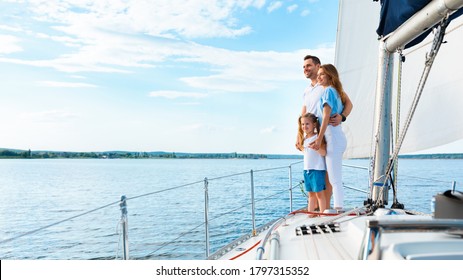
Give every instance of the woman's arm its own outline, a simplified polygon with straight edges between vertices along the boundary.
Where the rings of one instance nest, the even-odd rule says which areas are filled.
[[[313,142],[311,143],[309,147],[315,149],[315,150],[319,150],[322,144],[322,140],[326,131],[330,118],[331,111],[331,107],[327,104],[325,103],[323,107],[322,121],[320,129],[317,139]]]
[[[343,108],[342,115],[344,115],[346,117],[348,117],[350,114],[353,108],[353,104],[350,99],[348,95],[346,93],[345,95],[346,99],[345,104],[343,104],[344,106],[344,110]]]
[[[321,156],[326,156],[327,151],[326,150],[326,144],[323,140],[322,143],[320,147],[317,151]]]

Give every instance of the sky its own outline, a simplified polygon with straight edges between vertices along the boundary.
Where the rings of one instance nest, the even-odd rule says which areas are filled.
[[[218,1],[192,0],[139,0],[135,1],[117,0],[86,1],[82,0],[12,1],[0,1],[0,101],[1,148],[87,152],[120,150],[133,151],[204,152],[210,153],[225,152],[283,154],[297,154],[294,145],[296,136],[297,118],[301,111],[303,91],[308,82],[302,71],[303,57],[307,54],[317,55],[326,63],[333,63],[336,32],[338,0],[269,1],[263,0]]]

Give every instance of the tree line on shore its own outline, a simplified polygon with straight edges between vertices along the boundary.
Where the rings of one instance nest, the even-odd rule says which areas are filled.
[[[179,158],[183,159],[194,158],[212,158],[231,159],[235,158],[240,159],[279,159],[286,158],[299,159],[303,157],[300,155],[286,155],[264,154],[240,153],[233,152],[229,153],[198,153],[160,152],[141,152],[119,151],[91,152],[76,152],[54,151],[37,151],[25,150],[3,149],[0,148],[0,159],[57,159],[61,158],[102,159],[147,159],[152,158],[156,159],[163,158]],[[399,158],[420,159],[463,159],[463,153],[448,153],[446,154],[428,154],[406,155],[400,155]]]
[[[276,158],[276,155],[254,154],[243,154],[234,152],[230,153],[186,153],[164,152],[141,152],[119,151],[93,152],[74,152],[52,151],[40,151],[22,150],[0,149],[0,158],[7,159],[56,159],[60,158],[103,159],[138,159],[161,158],[217,158],[230,159],[234,158],[255,159]]]

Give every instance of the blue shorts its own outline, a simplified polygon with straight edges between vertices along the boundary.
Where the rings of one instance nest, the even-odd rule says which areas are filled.
[[[304,170],[304,179],[305,191],[310,192],[318,192],[322,191],[326,189],[326,179],[325,181],[326,171],[324,170]]]

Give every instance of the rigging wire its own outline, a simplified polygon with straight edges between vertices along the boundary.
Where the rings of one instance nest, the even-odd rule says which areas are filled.
[[[445,35],[445,30],[449,23],[448,14],[441,22],[437,28],[435,36],[430,53],[427,54],[425,64],[422,75],[418,84],[418,87],[416,92],[406,120],[404,124],[404,127],[397,141],[396,146],[387,166],[385,176],[391,177],[391,172],[394,161],[396,161],[398,157],[398,154],[403,143],[404,139],[409,127],[420,99],[435,58],[443,42],[443,39]]]
[[[402,53],[402,49],[399,49],[398,52],[399,56],[398,71],[398,82],[397,86],[396,107],[396,124],[395,128],[396,134],[396,145],[398,141],[398,137],[400,130],[400,124],[401,102],[401,94],[403,61],[404,63],[405,58]],[[398,174],[398,159],[396,159],[393,164],[393,169],[394,167],[393,174],[394,174],[392,182],[393,198],[393,205],[398,205],[398,190],[397,186],[398,186],[397,182]]]
[[[37,232],[45,229],[62,223],[91,213],[120,203],[120,200],[116,202],[110,203],[94,209],[85,212],[77,215],[75,215],[66,219],[58,221],[42,227],[29,231],[26,232],[10,238],[6,239],[0,241],[0,244],[6,243],[22,237],[25,236],[36,233]]]
[[[386,183],[392,179],[391,171],[392,171],[395,161],[397,161],[399,151],[403,143],[405,137],[418,104],[431,69],[435,58],[436,57],[444,38],[445,34],[445,30],[449,23],[449,14],[447,14],[445,18],[443,18],[440,24],[435,28],[436,32],[430,52],[426,56],[425,67],[423,70],[415,95],[402,131],[396,142],[396,146],[393,153],[390,157],[386,168],[386,172],[377,180],[384,178],[383,186],[380,191],[381,195],[386,191],[385,189]],[[375,204],[379,208],[381,205],[381,201],[377,200]],[[404,206],[397,203],[400,208]],[[381,113],[382,111],[382,103],[381,105]],[[383,80],[385,84],[385,79],[383,79]],[[388,67],[389,65],[385,66]]]

